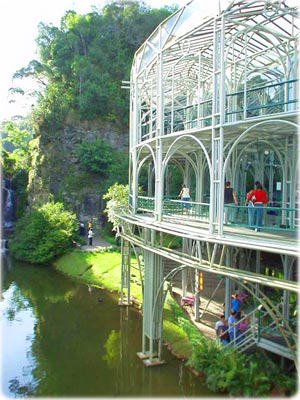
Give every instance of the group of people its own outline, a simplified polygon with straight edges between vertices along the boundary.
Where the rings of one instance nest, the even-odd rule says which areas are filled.
[[[248,207],[248,223],[250,227],[254,228],[255,231],[259,231],[262,226],[263,218],[263,210],[264,204],[268,204],[268,194],[263,188],[260,182],[256,180],[255,184],[255,188],[251,190],[247,193],[245,203]],[[224,199],[224,204],[227,205],[232,206],[233,204],[238,205],[237,197],[231,185],[230,181],[225,182]],[[234,208],[230,207],[225,208],[225,223],[235,219],[234,212],[235,212]],[[231,218],[228,218],[230,214]]]
[[[250,227],[255,227],[255,231],[259,231],[262,226],[263,214],[263,210],[264,204],[268,204],[268,196],[266,192],[259,181],[255,181],[255,189],[248,192],[246,198],[245,205],[248,205],[248,223]]]
[[[263,206],[268,203],[268,194],[263,188],[260,182],[256,180],[255,184],[255,188],[251,190],[247,193],[245,203],[248,207],[248,223],[250,227],[254,228],[255,231],[259,231],[262,226],[263,218]],[[226,180],[224,191],[224,223],[234,222],[236,215],[235,216],[236,211],[234,207],[238,205],[238,199],[234,190],[231,186],[231,182]],[[189,188],[184,184],[182,184],[181,190],[178,196],[181,200],[181,208],[184,212],[189,210],[190,206],[189,202],[190,200],[190,195]]]
[[[242,335],[249,327],[247,321],[241,314],[241,307],[242,303],[237,293],[232,296],[231,307],[231,312],[227,321],[224,314],[221,315],[219,320],[215,323],[215,329],[217,340],[224,344],[233,343],[233,344],[238,342]]]

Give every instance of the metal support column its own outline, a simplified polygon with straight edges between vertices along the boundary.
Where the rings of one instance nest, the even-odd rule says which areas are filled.
[[[130,245],[129,241],[125,240],[126,239],[121,238],[121,291],[119,300],[118,304],[121,305],[131,305],[130,294],[130,263],[131,259],[130,254]]]
[[[163,304],[163,288],[161,288],[161,283],[163,280],[163,264],[161,256],[145,249],[144,256],[145,269],[144,278],[144,293],[143,316],[143,335],[142,352],[138,353],[139,358],[142,359],[145,366],[154,366],[166,363],[161,359],[162,333],[162,320],[161,316]],[[155,239],[155,231],[150,231],[151,239],[153,246]]]

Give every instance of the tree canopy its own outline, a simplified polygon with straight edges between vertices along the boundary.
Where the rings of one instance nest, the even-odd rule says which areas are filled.
[[[137,1],[118,2],[114,1],[100,10],[83,15],[78,14],[74,11],[67,11],[61,20],[60,28],[40,22],[37,40],[38,52],[40,60],[32,60],[27,67],[21,69],[15,73],[14,78],[33,77],[40,85],[41,89],[38,95],[38,101],[33,114],[34,120],[47,129],[55,129],[62,126],[66,116],[71,117],[75,120],[93,120],[110,121],[127,127],[128,121],[128,91],[120,88],[122,80],[129,80],[131,64],[134,53],[160,22],[170,15],[174,8],[166,7],[159,9],[152,9]]]

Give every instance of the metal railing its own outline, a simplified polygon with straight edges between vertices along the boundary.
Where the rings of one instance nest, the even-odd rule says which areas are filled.
[[[279,113],[294,112],[299,110],[299,100],[296,96],[298,79],[292,79],[286,81],[268,84],[265,85],[229,93],[226,93],[225,114],[225,119],[226,123],[240,121],[255,117],[266,116]],[[196,128],[201,129],[212,125],[212,99],[205,99],[196,104],[185,106],[174,107],[172,111],[166,108],[164,115],[164,133],[168,134],[173,132]],[[156,136],[156,120],[157,116],[155,108],[150,116],[148,112],[140,124],[141,140],[146,140]]]
[[[263,212],[262,227],[258,227],[267,230],[279,230],[295,232],[299,230],[299,220],[300,208],[263,206]],[[196,201],[183,202],[180,200],[171,199],[170,197],[163,199],[162,211],[164,216],[179,216],[183,215],[192,220],[203,221],[209,222],[210,204],[205,202],[194,202]],[[228,221],[223,222],[225,226],[249,227],[249,213],[253,213],[253,228],[257,227],[257,216],[258,208],[254,207],[230,205],[226,204],[224,207],[224,218],[227,214]],[[138,196],[138,212],[154,213],[155,207],[155,197]]]
[[[243,352],[254,346],[262,347],[277,354],[283,355],[288,358],[292,358],[292,351],[296,350],[297,336],[296,331],[293,336],[290,332],[284,330],[280,332],[277,327],[277,321],[272,320],[268,312],[261,311],[259,306],[253,310],[238,321],[234,327],[232,327],[233,331],[232,340],[228,343],[222,343],[225,345],[235,345],[238,351]],[[248,326],[247,330],[241,331],[239,329],[239,323],[246,321]],[[293,321],[284,320],[284,324],[293,328]],[[286,340],[291,344],[291,348],[288,347]],[[223,334],[228,333],[230,328],[228,328]],[[284,335],[286,339],[282,336]]]
[[[299,216],[300,210],[299,208],[283,207],[278,207],[264,206],[263,209],[262,228],[269,230],[280,230],[297,231],[299,227]],[[251,226],[253,227],[257,227],[258,209],[259,208],[247,206],[238,206],[226,204],[224,207],[224,212],[226,209],[229,216],[229,221],[225,221],[225,225],[229,224],[233,226],[240,226],[249,227],[249,213],[253,213],[252,214],[251,218],[253,218]]]

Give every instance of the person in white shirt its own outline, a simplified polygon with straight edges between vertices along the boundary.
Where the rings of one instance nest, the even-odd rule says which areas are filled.
[[[89,245],[92,246],[94,233],[91,227],[88,232]]]
[[[179,197],[180,197],[182,201],[181,204],[181,208],[184,212],[184,210],[189,210],[190,206],[190,204],[188,203],[190,200],[190,195],[189,188],[187,188],[185,184],[182,184],[182,187],[180,192],[178,196]]]

